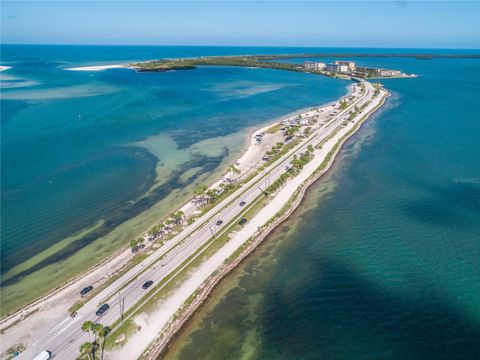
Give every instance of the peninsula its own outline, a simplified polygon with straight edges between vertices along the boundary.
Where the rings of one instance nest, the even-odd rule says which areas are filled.
[[[130,359],[134,358],[155,359],[165,348],[175,333],[206,297],[216,284],[263,240],[269,232],[290,215],[299,204],[307,188],[329,169],[342,146],[384,102],[389,93],[382,86],[354,77],[350,92],[335,103],[309,110],[254,132],[247,150],[216,183],[197,190],[191,200],[167,218],[163,219],[146,233],[133,241],[122,256],[112,260],[117,269],[107,262],[72,283],[3,320],[2,327],[8,341],[5,346],[20,347],[23,351],[20,358],[29,359],[39,352],[48,350],[57,358],[69,360],[76,358],[89,341],[89,324],[102,323],[106,353],[106,359]],[[77,296],[79,286],[85,286],[81,299]],[[65,301],[73,297],[79,300],[75,303]],[[62,308],[64,312],[60,319],[57,314]],[[141,66],[158,66],[151,62]],[[107,279],[104,272],[111,274]]]

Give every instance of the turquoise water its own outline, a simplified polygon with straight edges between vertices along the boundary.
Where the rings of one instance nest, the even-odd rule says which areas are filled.
[[[31,288],[36,273],[42,281],[56,282],[57,277],[73,273],[74,264],[65,260],[87,248],[99,259],[106,246],[119,246],[129,241],[123,230],[118,235],[111,232],[129,219],[143,214],[168,195],[198,181],[203,181],[226,160],[240,151],[247,137],[247,129],[298,109],[334,100],[345,93],[348,83],[311,75],[262,69],[220,67],[162,73],[139,73],[126,69],[116,69],[100,72],[77,72],[64,69],[91,64],[118,63],[154,58],[258,52],[268,52],[269,49],[168,47],[36,46],[10,46],[2,46],[2,64],[13,68],[2,72],[1,127],[2,172],[1,254],[2,287],[17,286],[27,277]],[[147,228],[159,215],[138,220],[138,231]],[[104,236],[111,236],[109,245],[91,246]],[[1,295],[21,296],[21,292],[12,288]],[[185,173],[194,167],[198,171],[185,180]],[[69,239],[56,249],[51,247],[65,239]],[[52,264],[57,266],[46,272],[39,272]],[[78,254],[82,258],[92,260],[91,256]],[[41,258],[30,259],[43,251]],[[208,139],[219,139],[210,144]]]
[[[412,59],[358,59],[358,63],[399,69],[419,74],[419,78],[381,81],[393,94],[384,110],[373,119],[345,147],[333,173],[313,186],[296,215],[272,234],[261,247],[215,290],[214,294],[181,335],[166,358],[184,359],[436,359],[477,359],[480,352],[480,137],[480,83],[476,75],[480,69],[480,61],[463,59],[422,61]]]

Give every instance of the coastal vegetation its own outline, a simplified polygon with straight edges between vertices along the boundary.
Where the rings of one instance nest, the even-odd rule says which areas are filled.
[[[291,162],[292,166],[285,172],[275,181],[266,189],[266,193],[270,194],[275,192],[285,184],[288,179],[293,177],[297,175],[300,171],[309,161],[313,159],[313,152],[308,150],[299,156],[295,155],[294,156]],[[308,149],[313,150],[313,148],[310,144]]]
[[[176,70],[189,70],[194,69],[198,66],[236,66],[245,67],[264,68],[284,70],[301,72],[305,72],[305,70],[301,64],[296,64],[285,62],[275,62],[269,60],[278,59],[283,59],[286,57],[278,56],[252,55],[245,55],[243,56],[218,56],[191,58],[166,59],[130,64],[130,66],[141,72],[160,72]]]

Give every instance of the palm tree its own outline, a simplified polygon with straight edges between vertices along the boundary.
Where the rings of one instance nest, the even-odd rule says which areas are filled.
[[[213,203],[216,200],[217,196],[217,195],[214,190],[211,189],[206,192],[206,193],[209,197],[209,201]]]
[[[168,217],[168,218],[165,223],[168,225],[170,225],[174,223],[174,214],[170,214]]]
[[[156,225],[154,226],[148,231],[148,235],[151,237],[155,238],[158,234],[158,226]]]
[[[99,333],[103,328],[103,325],[99,323],[95,323],[92,328],[92,330],[95,336],[94,341],[94,343],[96,343],[97,337]]]
[[[99,337],[99,333],[102,331],[103,327],[103,325],[99,323],[94,323],[92,326],[92,331],[94,335],[93,347],[92,351],[94,360],[95,358],[95,353],[96,351],[98,346],[97,339]]]
[[[228,170],[231,172],[235,174],[239,174],[241,171],[234,165],[230,165]]]
[[[106,338],[111,331],[111,329],[107,326],[102,326],[101,330],[98,332],[98,336],[101,342],[101,359],[103,360],[104,349],[106,341]]]
[[[136,252],[138,248],[137,249],[138,245],[138,241],[136,240],[132,240],[130,243],[130,245],[132,252]]]
[[[177,211],[177,212],[173,214],[174,221],[177,227],[178,226],[180,225],[182,220],[184,216],[184,212],[182,211]]]
[[[137,243],[140,248],[143,248],[143,244],[145,240],[143,237],[139,237],[137,240]]]
[[[198,187],[197,187],[194,192],[196,200],[199,201],[200,201],[200,205],[203,206],[205,201],[205,193],[208,189],[208,186],[206,185],[202,185]],[[195,204],[196,206],[196,202],[195,200]]]
[[[88,320],[83,323],[81,329],[89,334],[89,339],[90,337],[90,331],[93,330],[94,323],[92,321]]]
[[[165,227],[166,226],[162,223],[163,224],[158,225],[158,234],[160,234],[161,238],[163,238]]]
[[[80,352],[83,359],[86,354],[88,360],[93,359],[93,344],[90,342],[84,342],[80,347]],[[82,328],[83,330],[83,325]]]

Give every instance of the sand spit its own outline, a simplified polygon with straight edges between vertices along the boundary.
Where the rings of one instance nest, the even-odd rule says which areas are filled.
[[[107,65],[91,66],[77,67],[67,68],[64,70],[77,71],[101,71],[110,69],[121,68],[130,68],[126,65],[120,64],[113,64],[111,65]]]

